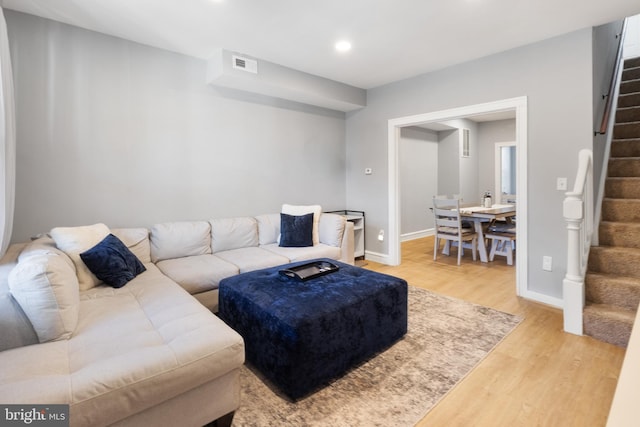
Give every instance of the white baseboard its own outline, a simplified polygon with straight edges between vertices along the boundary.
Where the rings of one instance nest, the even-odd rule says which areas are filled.
[[[422,238],[430,236],[432,236],[435,234],[435,230],[432,228],[433,229],[428,229],[409,233],[403,234],[400,237],[400,241],[403,242]]]
[[[564,305],[563,299],[550,296],[536,292],[528,290],[519,296],[529,300],[547,305],[555,308],[562,309]]]
[[[390,260],[389,255],[370,251],[365,251],[365,259],[371,261],[376,262],[387,265],[390,265]]]

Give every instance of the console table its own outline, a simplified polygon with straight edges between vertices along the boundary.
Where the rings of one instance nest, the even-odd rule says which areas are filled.
[[[333,213],[341,215],[345,217],[347,221],[352,222],[354,226],[354,255],[355,259],[365,259],[365,211],[349,210],[338,210],[336,211],[330,211],[326,213]]]

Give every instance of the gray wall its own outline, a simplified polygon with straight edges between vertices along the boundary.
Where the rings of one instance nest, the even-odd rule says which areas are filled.
[[[461,133],[464,128],[469,130],[469,157],[462,157],[462,148],[458,140],[458,149],[456,155],[456,161],[458,162],[459,184],[459,190],[452,193],[457,193],[464,203],[472,203],[479,202],[480,198],[480,190],[478,186],[478,141],[477,124],[471,120],[465,119],[458,119],[449,121],[445,124],[457,127]]]
[[[438,172],[438,133],[415,127],[401,128],[401,141],[399,153],[399,162],[402,166],[399,173],[402,190],[400,202],[402,215],[401,214],[400,234],[422,232],[434,227],[433,215],[429,209],[432,205],[431,200],[433,196],[437,194]]]
[[[438,157],[440,165],[438,179],[438,194],[450,197],[457,195],[466,203],[474,203],[479,201],[478,174],[478,144],[477,123],[467,119],[457,119],[439,122],[455,129],[438,132],[439,138],[439,146]],[[461,137],[464,129],[469,130],[469,157],[462,157]]]
[[[206,62],[5,9],[14,69],[17,112],[17,178],[14,241],[22,241],[54,226],[87,224],[101,221],[112,227],[129,226],[148,226],[161,221],[201,219],[278,212],[282,203],[302,204],[319,203],[325,210],[345,208],[345,114],[215,88],[205,84]]]
[[[516,136],[516,127],[515,119],[502,120],[478,123],[478,129],[479,151],[479,168],[478,181],[481,192],[491,189],[492,195],[495,191],[495,143],[504,142],[515,142]],[[498,201],[497,200],[494,193],[494,202]]]
[[[456,129],[448,130],[438,132],[438,164],[437,195],[452,196],[456,194],[460,194],[460,156],[459,152],[460,130]]]
[[[562,215],[563,192],[555,191],[555,179],[559,176],[569,177],[570,182],[575,178],[578,149],[591,147],[593,139],[592,82],[591,70],[592,48],[591,28],[541,42],[373,89],[368,92],[368,105],[365,109],[347,114],[347,203],[350,208],[364,210],[367,216],[367,249],[373,253],[388,254],[388,239],[381,243],[374,237],[378,230],[388,228],[388,120],[401,117],[523,96],[528,96],[528,234],[528,282],[529,290],[558,298],[562,297],[562,283],[566,262],[566,230]],[[541,269],[543,255],[553,256],[554,271],[546,272]],[[366,179],[357,172],[368,166],[375,167],[377,173]]]

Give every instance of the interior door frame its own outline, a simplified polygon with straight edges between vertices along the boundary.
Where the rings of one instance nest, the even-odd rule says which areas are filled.
[[[528,293],[527,230],[527,128],[527,96],[507,99],[433,112],[391,119],[388,122],[388,198],[388,231],[389,253],[388,264],[393,265],[399,265],[401,261],[400,222],[400,196],[399,159],[400,129],[404,127],[462,118],[480,114],[509,111],[514,110],[516,118],[516,156],[517,160],[516,183],[518,202],[516,206],[516,213],[518,220],[516,224],[516,231],[518,238],[518,249],[516,253],[516,291],[517,295],[526,297]]]

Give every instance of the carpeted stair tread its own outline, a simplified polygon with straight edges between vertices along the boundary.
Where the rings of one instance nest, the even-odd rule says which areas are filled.
[[[640,78],[640,67],[625,67],[622,74],[622,81],[634,80]]]
[[[602,206],[601,215],[603,221],[616,222],[640,222],[640,199],[614,198],[604,198]]]
[[[640,222],[635,223],[602,221],[599,228],[599,244],[603,246],[612,246],[632,248],[636,248],[640,249]]]
[[[608,165],[608,176],[613,177],[627,177],[640,176],[640,157],[621,157],[617,158],[610,158]]]
[[[585,334],[602,341],[626,348],[628,343],[636,313],[633,311],[605,304],[589,304],[585,306],[583,314],[583,325]]]
[[[589,303],[614,305],[628,310],[635,311],[640,303],[640,278],[615,275],[616,274],[608,275],[597,273],[588,273],[585,278],[585,285],[586,299]]]
[[[631,68],[640,67],[640,57],[636,57],[634,58],[630,58],[625,60],[623,65],[623,69],[627,69]]]
[[[618,98],[618,108],[632,107],[635,106],[640,105],[640,93],[636,92],[637,93],[625,94],[620,94]]]
[[[640,177],[608,177],[605,182],[605,196],[608,198],[617,198],[640,199]]]
[[[624,123],[640,121],[640,106],[632,106],[634,107],[621,108],[617,109],[616,114],[616,124]],[[638,80],[638,85],[640,88],[640,80]]]
[[[590,249],[588,264],[588,271],[597,273],[621,275],[640,278],[640,249],[634,248],[627,248],[607,246],[595,246]]]
[[[621,94],[625,94],[637,92],[640,92],[640,79],[635,79],[631,80],[628,80],[621,83],[620,88],[620,92]]]
[[[614,127],[614,133],[613,137],[616,139],[632,139],[640,137],[640,121],[631,121],[633,122],[621,123],[616,123]]]
[[[615,158],[624,157],[640,157],[640,138],[635,138],[631,139],[616,139],[612,140],[610,156]]]

